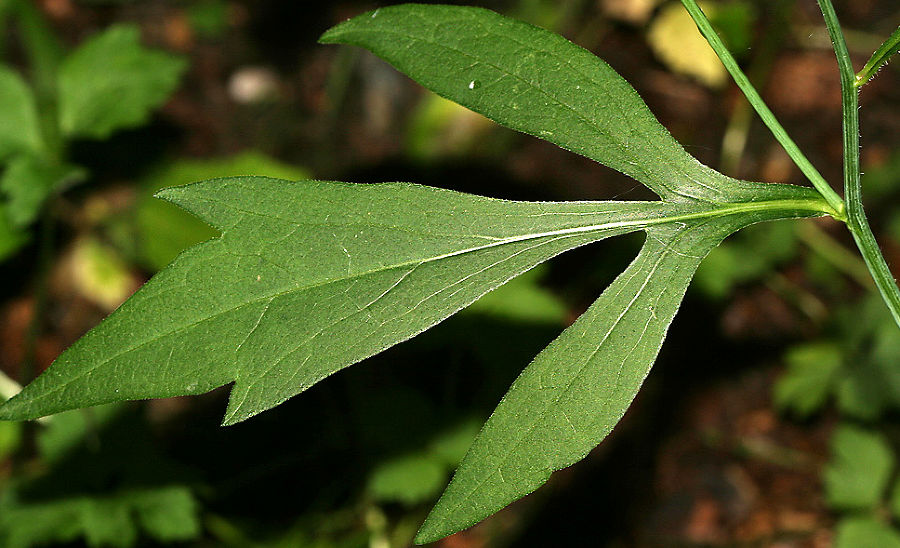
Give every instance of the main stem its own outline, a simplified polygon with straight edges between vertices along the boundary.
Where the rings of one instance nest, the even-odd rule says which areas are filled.
[[[845,201],[848,227],[878,288],[896,323],[900,326],[900,290],[880,250],[867,220],[863,207],[861,193],[859,143],[858,90],[849,52],[836,15],[831,0],[818,0],[827,27],[835,50],[840,73],[842,97],[843,139]]]

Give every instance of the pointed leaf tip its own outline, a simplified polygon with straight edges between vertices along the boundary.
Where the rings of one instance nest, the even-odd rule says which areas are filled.
[[[356,185],[308,180],[295,182],[261,177],[232,177],[167,188],[156,195],[185,208],[221,230],[222,235],[185,251],[107,319],[65,352],[23,394],[23,412],[8,410],[9,417],[24,418],[113,401],[198,394],[236,381],[223,425],[232,425],[275,406],[335,372],[429,328],[505,282],[563,251],[611,236],[638,230],[671,208],[655,202],[509,202],[408,184]]]

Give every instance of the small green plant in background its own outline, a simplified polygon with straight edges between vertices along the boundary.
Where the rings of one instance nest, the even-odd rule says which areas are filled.
[[[900,410],[900,371],[897,367],[897,358],[900,354],[900,339],[896,326],[875,298],[835,311],[830,335],[820,340],[792,347],[786,354],[787,371],[775,386],[773,397],[777,408],[800,419],[806,419],[823,410],[828,402],[832,401],[842,421],[830,438],[830,457],[823,474],[826,503],[842,515],[837,527],[836,546],[842,548],[857,546],[900,546],[900,532],[891,526],[889,516],[900,519],[900,485],[896,480],[896,455],[888,440],[890,429],[885,419]]]
[[[116,25],[92,37],[72,52],[66,54],[32,3],[25,0],[5,1],[6,13],[17,25],[30,61],[30,82],[10,65],[0,65],[0,164],[3,170],[0,180],[0,261],[14,252],[29,238],[29,227],[38,217],[49,197],[83,181],[88,175],[85,170],[67,162],[67,145],[72,141],[82,139],[107,139],[118,130],[136,127],[146,122],[150,113],[167,99],[174,90],[186,65],[183,60],[170,54],[145,48],[140,44],[138,28],[126,25]]]
[[[90,181],[91,173],[70,161],[70,144],[83,140],[108,140],[121,130],[137,128],[147,122],[152,112],[166,101],[176,88],[187,65],[181,57],[142,46],[137,26],[114,25],[84,40],[75,48],[67,52],[31,0],[0,1],[0,29],[14,28],[25,56],[23,70],[10,63],[0,63],[0,261],[11,259],[38,233],[35,315],[27,337],[21,375],[26,380],[33,375],[38,324],[43,309],[59,210],[56,197],[75,186]],[[183,477],[159,471],[175,465],[155,448],[145,425],[118,403],[89,410],[56,415],[34,434],[35,451],[42,465],[36,469],[18,470],[0,483],[0,544],[13,548],[84,539],[90,546],[134,546],[142,536],[165,542],[195,538],[200,532],[197,504]],[[22,424],[4,423],[0,430],[0,459],[22,450]],[[98,258],[94,263],[117,261],[91,239],[83,249]],[[98,461],[89,441],[102,442],[114,461]],[[16,392],[16,382],[0,374],[0,394],[5,398]],[[120,285],[109,276],[101,281],[105,286]],[[126,445],[115,441],[115,437],[130,440]],[[155,474],[155,483],[145,479]]]
[[[660,201],[512,202],[403,183],[367,185],[236,176],[162,190],[156,195],[191,211],[222,234],[181,254],[105,321],[62,354],[48,371],[0,408],[0,418],[20,420],[115,401],[202,393],[233,382],[224,424],[234,424],[277,405],[337,371],[424,331],[515,277],[562,252],[613,236],[642,231],[647,235],[639,255],[582,316],[534,359],[516,380],[469,449],[450,484],[418,533],[417,542],[430,542],[468,527],[539,487],[553,472],[580,460],[608,434],[626,411],[651,367],[687,287],[702,259],[733,232],[763,221],[828,215],[847,224],[896,323],[900,325],[900,293],[872,236],[860,202],[857,91],[898,47],[900,32],[895,32],[858,75],[854,73],[830,0],[819,1],[837,53],[843,87],[845,198],[838,196],[793,143],[754,90],[693,0],[682,3],[755,109],[815,188],[741,181],[720,174],[693,159],[654,118],[635,91],[604,62],[556,34],[477,8],[405,5],[378,9],[336,26],[321,41],[368,48],[429,89],[503,125],[543,139],[629,175],[658,194]],[[426,488],[451,461],[434,451],[401,457],[414,461]],[[377,497],[399,497],[391,463],[386,463],[368,485]]]

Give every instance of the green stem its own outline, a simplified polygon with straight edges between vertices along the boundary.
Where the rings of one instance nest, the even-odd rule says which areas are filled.
[[[861,195],[859,143],[858,90],[850,56],[835,12],[830,0],[818,0],[827,27],[833,44],[840,72],[842,96],[844,173],[847,219],[847,225],[882,296],[898,326],[900,326],[900,290],[879,248],[865,215]]]
[[[844,221],[844,202],[800,150],[781,125],[750,82],[713,28],[708,19],[694,0],[682,0],[683,4],[693,19],[701,33],[707,40],[747,99],[784,149],[833,210],[831,215]]]
[[[880,68],[884,64],[896,53],[900,50],[900,25],[881,45],[873,54],[862,70],[857,73],[855,79],[854,84],[857,88],[861,87],[871,80]]]

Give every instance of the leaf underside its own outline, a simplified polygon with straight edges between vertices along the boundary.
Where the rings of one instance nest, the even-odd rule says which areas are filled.
[[[348,21],[327,32],[322,41],[360,45],[375,52],[431,90],[514,129],[546,139],[634,177],[660,195],[662,202],[517,202],[492,199],[403,183],[366,185],[313,181],[291,182],[266,178],[225,178],[164,190],[158,195],[190,211],[222,232],[220,237],[188,249],[103,322],[61,355],[48,371],[0,408],[0,419],[24,419],[112,401],[202,393],[234,382],[224,424],[233,424],[280,403],[331,374],[429,328],[514,277],[564,251],[611,236],[642,230],[648,234],[640,254],[586,313],[534,359],[500,402],[416,539],[429,542],[473,524],[541,485],[551,472],[578,461],[609,433],[629,405],[650,369],[697,265],[725,236],[754,222],[822,214],[828,207],[812,189],[736,181],[697,163],[658,123],[632,88],[602,61],[559,36],[478,8],[406,5],[383,8]]]

